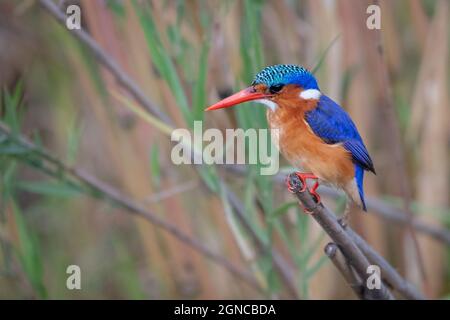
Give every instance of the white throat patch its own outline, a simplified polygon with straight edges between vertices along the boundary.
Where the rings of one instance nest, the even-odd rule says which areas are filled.
[[[260,103],[265,105],[273,111],[275,111],[275,109],[279,106],[276,103],[270,100],[266,99],[257,99],[259,100],[255,100],[255,102]]]
[[[305,90],[300,93],[300,97],[303,99],[307,100],[312,99],[317,100],[320,98],[321,94],[321,93],[319,90],[315,89],[307,89],[309,90]]]

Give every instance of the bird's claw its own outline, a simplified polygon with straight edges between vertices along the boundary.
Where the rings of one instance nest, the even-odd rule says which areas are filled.
[[[303,210],[305,214],[309,215],[313,213],[314,212],[306,208],[304,204],[300,201],[299,202],[299,203]]]
[[[302,187],[301,189],[297,191],[296,188],[291,185],[290,180],[290,176],[287,177],[286,182],[287,189],[292,193],[297,193],[295,192],[301,193],[305,192],[307,189],[307,184],[306,180],[309,179],[317,179],[319,178],[310,173],[305,173],[295,172],[296,176],[299,178],[302,183]],[[316,190],[319,186],[319,182],[317,180],[316,182],[312,188],[308,189],[308,190],[313,197],[314,200],[316,204],[320,203],[321,199],[319,194],[318,194]],[[309,210],[300,202],[304,212],[307,214],[311,214],[313,212]]]
[[[320,203],[321,202],[321,198],[319,194],[314,190],[312,189],[313,188],[309,189],[309,191],[313,197],[316,204]]]
[[[298,193],[303,193],[307,188],[306,178],[302,176],[302,174],[298,172],[295,172],[295,174],[300,180],[302,184],[302,188],[301,189],[297,191],[295,187],[291,185],[290,180],[290,176],[287,176],[286,181],[286,185],[289,192],[293,193],[300,192]]]

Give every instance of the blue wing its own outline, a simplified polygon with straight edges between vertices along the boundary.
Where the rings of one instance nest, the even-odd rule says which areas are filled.
[[[355,125],[346,111],[331,99],[323,94],[319,100],[316,108],[305,113],[305,119],[315,134],[328,144],[342,143],[345,149],[350,152],[354,163],[369,171],[375,172],[374,166],[369,154]]]

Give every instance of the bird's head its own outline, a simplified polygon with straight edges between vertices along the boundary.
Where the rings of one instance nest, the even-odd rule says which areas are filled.
[[[251,86],[236,93],[207,108],[206,111],[230,107],[244,102],[251,101],[262,103],[274,110],[281,104],[292,103],[296,103],[300,101],[319,99],[321,94],[315,78],[310,72],[301,66],[280,64],[282,65],[267,66],[255,76]]]

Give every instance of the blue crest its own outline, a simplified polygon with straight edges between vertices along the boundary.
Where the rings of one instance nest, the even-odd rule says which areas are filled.
[[[295,84],[301,87],[306,90],[309,89],[319,89],[316,80],[312,74],[308,70],[303,67],[295,65],[279,64],[280,65],[269,66],[265,68],[256,75],[252,85],[260,84],[264,84],[268,86],[279,84],[287,85],[288,84]]]

